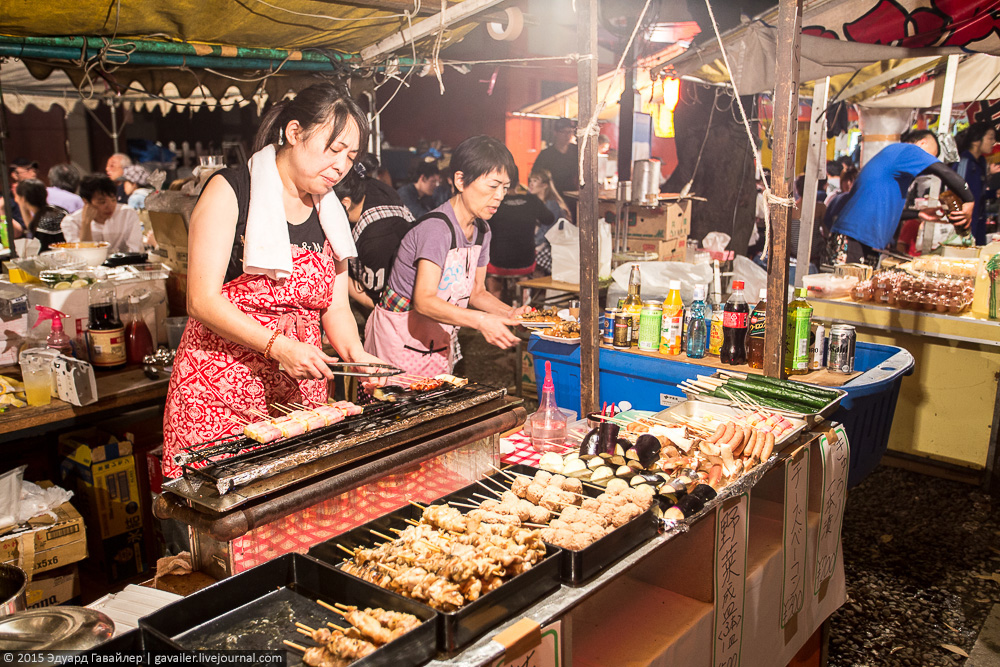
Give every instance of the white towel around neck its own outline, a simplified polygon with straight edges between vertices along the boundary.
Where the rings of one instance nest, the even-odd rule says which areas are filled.
[[[283,204],[282,192],[283,187],[276,163],[276,153],[274,145],[269,145],[253,155],[249,161],[251,188],[246,228],[243,264],[245,273],[255,275],[266,275],[275,280],[281,280],[291,275],[293,266],[287,219]],[[321,197],[313,195],[313,201],[318,212],[320,224],[332,248],[334,257],[339,260],[356,257],[357,253],[346,212],[333,189]]]

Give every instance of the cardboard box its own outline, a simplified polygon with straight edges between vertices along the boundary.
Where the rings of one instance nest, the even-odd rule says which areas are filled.
[[[65,503],[54,510],[56,521],[52,523],[49,517],[40,517],[30,521],[27,528],[8,534],[0,538],[0,562],[17,564],[32,575],[51,570],[85,559],[87,555],[86,534],[83,517],[70,503]]]
[[[75,565],[60,568],[49,573],[45,576],[33,579],[26,588],[26,601],[28,608],[41,608],[63,604],[80,595],[79,568]]]
[[[630,236],[627,242],[627,250],[635,252],[651,252],[656,253],[660,261],[685,261],[687,236],[665,240],[634,239]]]
[[[690,234],[692,204],[690,200],[679,200],[675,201],[662,201],[658,207],[646,207],[628,206],[628,239],[665,240],[686,237]],[[615,204],[611,202],[599,202],[599,217],[612,224],[615,222]]]
[[[148,566],[144,548],[143,500],[139,490],[138,475],[130,441],[117,439],[96,428],[62,434],[59,439],[59,450],[62,457],[61,470],[64,482],[74,485],[81,509],[90,526],[89,543],[93,561],[101,564],[110,582],[122,580],[145,571]]]

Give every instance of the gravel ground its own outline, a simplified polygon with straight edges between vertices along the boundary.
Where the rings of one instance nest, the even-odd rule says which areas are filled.
[[[1000,603],[1000,496],[991,496],[965,484],[942,480],[882,465],[849,494],[844,518],[843,547],[848,601],[831,619],[829,667],[930,667],[962,665],[966,659],[942,647],[946,643],[970,652],[993,604]],[[460,337],[464,357],[455,373],[476,382],[513,388],[514,368],[519,362],[516,353],[489,346],[477,332],[462,329]],[[537,407],[533,397],[529,397],[529,412]]]
[[[970,652],[990,608],[1000,599],[1000,499],[966,485],[942,480],[882,465],[848,495],[843,531],[843,546],[848,602],[831,618],[830,667],[865,666],[908,666],[931,667],[963,664],[966,659],[940,646],[948,643]]]

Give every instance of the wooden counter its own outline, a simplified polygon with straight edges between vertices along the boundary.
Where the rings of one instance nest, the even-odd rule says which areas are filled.
[[[81,408],[54,398],[47,406],[34,406],[10,409],[0,415],[0,443],[71,425],[82,418],[99,418],[131,409],[164,402],[170,375],[161,372],[158,380],[150,380],[140,368],[128,368],[122,371],[98,373],[97,382],[99,401]],[[0,374],[21,375],[15,366],[0,370]]]

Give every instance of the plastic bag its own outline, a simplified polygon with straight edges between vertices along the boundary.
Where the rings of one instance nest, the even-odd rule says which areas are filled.
[[[687,304],[693,300],[694,286],[699,285],[708,285],[712,279],[712,266],[704,263],[696,264],[670,261],[658,262],[638,262],[642,282],[641,293],[643,300],[661,300],[668,294],[670,280],[679,280],[681,284],[681,297]],[[616,268],[612,274],[616,285],[627,293],[629,279],[631,271],[631,263],[625,263]],[[609,302],[611,296],[609,290]]]
[[[759,296],[760,290],[767,287],[767,271],[748,258],[738,254],[733,261],[733,280],[741,280],[745,283],[744,290],[745,298],[749,304],[755,304]]]
[[[33,518],[47,513],[54,520],[58,519],[52,510],[69,501],[73,493],[57,486],[52,486],[44,489],[36,484],[26,481],[21,481],[21,487],[20,502],[17,513],[18,523],[23,523]]]
[[[727,247],[732,238],[728,235],[720,232],[709,232],[704,238],[702,242],[703,248],[713,252],[723,252]]]
[[[0,529],[20,523],[17,518],[20,501],[23,474],[27,466],[20,466],[0,475]]]
[[[561,219],[548,230],[545,235],[551,246],[552,268],[552,280],[571,283],[579,283],[580,277],[579,244],[579,229],[567,220]],[[599,222],[598,231],[598,278],[611,276],[612,236],[610,223]]]

